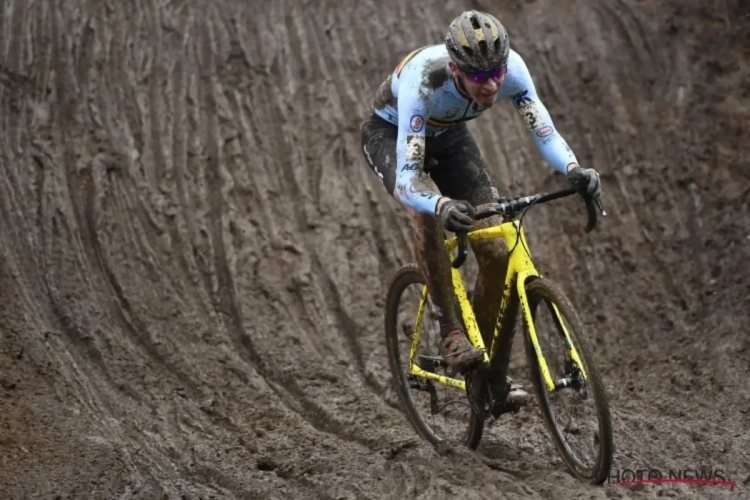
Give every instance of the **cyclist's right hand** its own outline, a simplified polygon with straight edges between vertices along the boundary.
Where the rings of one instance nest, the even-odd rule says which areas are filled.
[[[475,212],[474,207],[467,201],[444,198],[440,203],[438,214],[446,229],[452,232],[467,232],[472,229],[473,219]]]

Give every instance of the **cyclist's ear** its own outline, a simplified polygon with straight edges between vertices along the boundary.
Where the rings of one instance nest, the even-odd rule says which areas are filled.
[[[448,61],[448,66],[454,78],[454,79],[458,79],[460,71],[456,65],[453,61]]]

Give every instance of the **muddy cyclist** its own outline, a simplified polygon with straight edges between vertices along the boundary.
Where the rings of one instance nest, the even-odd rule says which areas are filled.
[[[557,130],[546,108],[539,98],[525,61],[510,46],[508,35],[502,24],[492,15],[472,10],[464,12],[450,23],[444,44],[420,47],[405,56],[379,88],[372,103],[372,109],[362,126],[363,153],[369,165],[382,181],[388,193],[401,203],[411,215],[415,232],[415,253],[421,270],[426,278],[431,299],[437,310],[446,363],[456,372],[468,371],[482,361],[483,354],[469,342],[456,315],[449,260],[443,251],[444,231],[464,231],[498,223],[490,218],[472,225],[475,206],[497,201],[499,194],[491,179],[477,144],[465,123],[480,116],[497,102],[508,101],[520,113],[530,136],[546,161],[591,195],[599,195],[599,175],[594,169],[581,167],[571,149]],[[505,274],[507,251],[498,239],[475,244],[474,251],[483,271],[477,278],[473,303],[479,329],[485,339],[492,337],[501,290],[494,278]],[[511,386],[507,383],[493,389],[500,401],[506,397]]]

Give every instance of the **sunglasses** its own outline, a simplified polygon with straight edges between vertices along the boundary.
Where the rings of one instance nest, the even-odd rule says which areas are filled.
[[[507,72],[507,66],[496,70],[477,72],[469,73],[465,73],[468,78],[473,82],[478,84],[482,84],[491,78],[497,83]]]

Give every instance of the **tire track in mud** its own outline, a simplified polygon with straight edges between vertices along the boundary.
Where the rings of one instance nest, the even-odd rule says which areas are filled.
[[[113,291],[112,295],[121,302],[121,307],[124,311],[132,313],[131,309],[128,305],[127,299],[125,298],[113,272],[108,266],[106,260],[102,258],[101,244],[96,239],[97,230],[102,229],[95,225],[94,216],[97,212],[95,199],[96,195],[94,186],[95,182],[92,173],[92,177],[87,184],[86,179],[81,186],[84,196],[88,193],[88,202],[84,202],[84,205],[74,206],[73,211],[78,214],[85,213],[86,217],[85,220],[79,218],[80,225],[85,231],[87,227],[91,230],[89,234],[94,234],[94,238],[93,251],[97,256],[99,263],[104,269],[110,280]],[[59,309],[54,314],[63,321],[63,330],[67,332],[73,342],[80,348],[84,358],[97,361],[102,374],[107,375],[112,373],[103,367],[100,361],[102,354],[92,347],[90,340],[93,337],[88,333],[81,333],[80,328],[68,320],[68,314]],[[57,202],[48,206],[53,211],[57,210],[57,213],[52,220],[59,228],[59,222],[64,222],[65,220],[57,207]],[[39,189],[43,190],[45,185],[44,172],[45,166],[41,164],[41,168],[38,167],[38,175]],[[75,172],[68,172],[67,176],[70,188],[70,192],[77,192],[79,186],[72,180],[75,176]],[[77,370],[77,374],[72,377],[79,380],[84,384],[90,384],[90,377],[80,370]],[[45,254],[53,256],[53,252],[61,250],[58,247],[52,250],[54,243],[50,237],[50,245],[43,245]],[[37,217],[41,227],[41,222],[44,216],[42,214],[47,211],[43,203],[40,203]],[[56,304],[65,304],[56,300],[57,292],[51,292],[52,308],[57,308]],[[128,328],[132,331],[134,338],[139,338],[140,335],[128,320]],[[101,392],[101,388],[96,389],[89,386],[88,394],[96,394],[96,392]],[[101,409],[91,408],[92,413],[101,413]],[[104,166],[95,162],[91,168],[102,167]],[[71,227],[66,227],[67,231],[75,230],[76,226]],[[49,268],[54,262],[48,262],[45,267]],[[53,164],[49,164],[46,168],[51,170]],[[47,196],[39,196],[43,201]],[[66,127],[60,127],[60,130],[66,130]],[[62,77],[65,73],[57,72]],[[93,402],[96,399],[86,398]],[[76,198],[72,197],[72,201],[76,202]],[[186,380],[183,376],[182,380],[184,384]],[[84,237],[84,241],[91,239]],[[173,369],[172,372],[181,373]],[[101,402],[97,406],[102,408]],[[17,130],[22,130],[22,127],[18,127]],[[45,234],[44,228],[41,235]],[[139,328],[142,332],[146,329]],[[145,344],[148,351],[149,345]],[[169,363],[166,368],[170,368]],[[54,187],[54,184],[49,185]],[[91,260],[96,261],[96,259]]]
[[[179,382],[193,393],[197,394],[196,386],[184,372],[162,355],[146,324],[138,318],[122,288],[116,273],[106,258],[98,235],[104,233],[98,226],[98,219],[103,212],[102,202],[105,197],[104,178],[109,177],[117,178],[109,174],[119,169],[118,163],[123,159],[115,157],[103,158],[99,156],[94,159],[82,170],[76,167],[76,152],[73,148],[76,140],[69,133],[71,129],[70,124],[61,121],[56,128],[65,136],[60,139],[65,146],[63,154],[63,163],[68,165],[67,182],[77,229],[82,232],[82,238],[89,252],[88,261],[99,267],[104,282],[111,290],[116,306],[110,309],[129,332],[144,353],[158,366],[163,366],[166,373],[174,375]],[[80,89],[87,87],[87,80],[77,82],[63,78],[67,74],[69,79],[73,75],[67,72],[63,65],[66,59],[62,51],[53,54],[53,58],[57,63],[57,94],[63,97],[73,92],[80,93]],[[74,101],[70,100],[67,109],[64,108],[60,118],[73,117],[77,114],[72,107]],[[60,25],[66,25],[59,17],[57,23],[52,24],[53,38],[60,38],[58,31]],[[80,74],[86,74],[89,66],[88,60],[83,61],[79,58]],[[132,212],[125,194],[123,205],[126,213]],[[163,161],[158,155],[153,163],[158,170]],[[76,193],[81,193],[83,199],[79,199]],[[158,135],[154,143],[160,144]],[[112,124],[111,120],[106,117],[105,121]],[[109,200],[118,200],[117,195]],[[84,177],[86,169],[88,173],[88,178]],[[138,248],[137,242],[130,240]]]
[[[219,111],[214,90],[219,85],[210,76],[215,65],[214,57],[217,51],[213,30],[209,24],[202,27],[201,70],[203,84],[199,93],[202,102],[207,103],[205,116],[198,115],[195,122],[204,124],[202,136],[205,140],[208,148],[207,152],[208,170],[205,174],[207,179],[208,210],[211,244],[213,250],[217,292],[215,298],[216,310],[227,319],[226,327],[235,344],[250,368],[257,370],[285,406],[295,413],[295,408],[274,381],[273,370],[269,367],[259,353],[245,327],[236,298],[236,286],[232,278],[233,273],[224,240],[223,214],[225,210],[224,201],[228,190],[222,181],[226,176],[221,167],[222,155],[217,145],[223,142],[216,117]],[[301,415],[315,428],[328,433],[332,432],[309,417],[310,409]],[[224,421],[223,426],[234,433],[241,433],[240,429],[230,422]],[[294,397],[299,398],[303,397],[303,392],[294,389]],[[290,477],[294,483],[309,488],[304,483]],[[237,372],[243,381],[247,381],[245,373]]]
[[[226,315],[229,323],[227,327],[238,349],[247,353],[249,364],[253,366],[265,377],[268,369],[244,328],[243,321],[238,308],[235,293],[235,288],[224,244],[223,203],[226,193],[222,180],[221,162],[222,158],[219,145],[222,140],[217,119],[218,109],[214,92],[217,82],[210,76],[215,65],[214,56],[216,51],[212,25],[207,22],[201,35],[202,41],[200,58],[201,64],[200,70],[202,84],[200,94],[205,105],[205,116],[198,116],[205,127],[203,136],[206,141],[207,153],[207,192],[209,208],[208,217],[217,283],[216,309]]]
[[[292,377],[278,375],[278,369],[262,371],[267,380],[286,407],[302,416],[311,426],[317,430],[359,445],[367,446],[368,442],[358,438],[356,434],[349,432],[326,414],[325,410],[312,401],[308,399],[304,391]],[[219,140],[219,135],[216,131],[217,124],[209,117],[217,115],[215,95],[209,94],[203,99],[209,102],[206,119],[208,134],[214,136],[217,144]],[[299,200],[304,199],[302,192],[299,188],[293,171],[286,167],[290,162],[284,162],[282,178],[286,180],[286,187],[291,188],[298,194],[293,197]],[[215,48],[204,41],[203,57],[204,61],[204,72],[208,73],[215,64],[212,58],[215,53]],[[218,248],[222,237],[220,221],[216,221],[211,225],[214,229],[213,238],[215,242],[214,246]],[[296,203],[292,209],[292,213],[296,214],[297,225],[301,227],[305,226],[305,215]],[[217,266],[220,275],[224,275],[225,280],[231,280],[225,256]],[[222,213],[221,201],[223,197],[213,196],[213,213],[218,214]],[[213,187],[209,184],[209,192],[217,193],[221,187],[218,175],[214,175]],[[236,313],[237,309],[235,299],[231,297],[224,301],[223,306],[229,308]],[[208,158],[216,158],[216,164],[212,167],[217,170],[220,154],[218,150],[208,151]],[[205,87],[205,93],[218,86],[215,82]],[[219,287],[229,286],[227,281],[223,285],[221,276]],[[235,324],[241,324],[238,313]],[[272,146],[272,150],[282,150],[282,148]],[[240,332],[244,339],[248,337],[245,333]]]
[[[209,197],[213,247],[216,254],[216,265],[220,295],[219,310],[227,312],[231,319],[230,329],[239,349],[246,349],[249,353],[249,361],[261,374],[284,406],[292,412],[299,415],[316,430],[358,445],[366,444],[325,415],[324,409],[307,400],[306,395],[293,378],[276,374],[278,370],[269,368],[258,352],[244,328],[242,319],[238,308],[234,284],[223,241],[224,235],[223,224],[221,218],[224,211],[223,200],[226,196],[226,192],[221,181],[222,175],[220,164],[222,156],[218,148],[209,147],[208,156],[212,173],[208,182]],[[221,86],[214,81],[203,87],[204,102],[208,102],[206,117],[206,136],[210,137],[208,144],[217,144],[221,141],[219,127],[214,118],[218,113],[216,97],[213,93],[213,89]],[[205,63],[204,70],[205,74],[209,74],[216,63],[212,60],[216,52],[211,31],[208,27],[208,34],[204,34],[203,50],[202,57]],[[287,474],[280,476],[310,488],[310,483]],[[312,489],[318,494],[322,494],[319,489]]]
[[[356,337],[357,327],[341,306],[341,301],[334,283],[318,258],[313,256],[312,267],[313,274],[325,281],[318,286],[327,309],[332,311],[346,344],[358,367],[358,371],[364,383],[376,394],[380,393],[381,388],[373,378],[367,375],[364,365],[362,352]],[[316,167],[317,159],[295,155],[286,160],[282,160],[281,176],[285,181],[284,185],[287,191],[291,191],[293,199],[297,200],[292,209],[298,222],[298,227],[309,225],[308,210],[299,207],[300,203],[308,207],[309,191],[302,186],[312,185],[312,201],[320,211],[321,207],[319,202],[315,203],[317,198],[315,184],[306,183],[304,177],[320,186],[321,172],[327,170],[321,163]],[[306,30],[299,15],[291,16],[286,15],[283,36],[294,41],[293,48],[299,47],[303,59],[309,58],[309,52],[305,49],[309,46],[320,48],[318,37],[310,35],[310,30]],[[346,116],[339,97],[347,96],[350,102],[356,102],[356,97],[348,80],[342,82],[345,92],[332,94],[328,102],[332,105],[330,120],[322,119],[326,124],[344,126],[340,120]],[[283,131],[282,136],[295,144],[300,144],[301,137],[292,129]],[[323,58],[318,57],[319,73],[326,75],[333,73]],[[356,44],[352,44],[354,55],[341,58],[346,63],[350,57],[359,62],[361,58],[356,51]],[[291,119],[291,122],[313,118],[306,113]],[[316,250],[306,241],[303,246],[314,256]],[[311,165],[312,169],[298,169],[296,165],[301,163]],[[300,179],[296,172],[311,172]],[[284,109],[284,104],[280,100],[277,104],[279,109]],[[339,51],[340,45],[335,45],[334,55]],[[354,186],[348,185],[345,190],[353,190]],[[333,150],[341,150],[340,142]],[[352,39],[343,43],[352,43]],[[287,65],[289,69],[295,65]],[[325,172],[330,176],[333,172]],[[294,82],[294,78],[289,79]]]
[[[53,316],[51,323],[59,325],[58,331],[72,344],[73,349],[54,331],[45,331],[45,345],[50,353],[47,358],[59,361],[59,365],[65,368],[55,370],[57,376],[62,375],[61,381],[67,379],[65,391],[76,399],[80,406],[87,409],[96,422],[100,430],[113,439],[119,440],[119,432],[106,422],[112,413],[112,407],[108,400],[107,389],[97,378],[104,375],[106,383],[115,384],[113,374],[107,367],[96,338],[104,332],[98,328],[94,329],[88,325],[79,325],[79,321],[67,311],[68,307],[60,292],[49,279],[45,279],[45,288],[50,300],[50,309]],[[45,268],[49,268],[52,262],[50,258],[55,252],[51,239],[45,238],[42,230],[42,260]],[[40,192],[39,198],[40,202],[39,228],[43,227],[42,220],[46,197]],[[125,394],[135,401],[141,401],[137,394],[118,384]],[[138,470],[125,450],[125,460],[131,470]],[[54,233],[60,229],[59,218],[55,217],[51,222]],[[48,161],[46,165],[40,165],[40,177],[44,175],[43,170],[53,168]],[[91,373],[91,369],[86,367],[92,361],[98,373]],[[45,182],[41,178],[39,190],[44,189]],[[74,387],[81,387],[77,392]]]
[[[148,334],[150,330],[137,316],[125,294],[114,271],[103,254],[102,246],[96,235],[102,232],[94,217],[99,217],[102,213],[102,206],[98,206],[97,200],[104,198],[97,195],[97,184],[99,193],[104,193],[101,180],[97,181],[93,172],[109,171],[108,165],[103,162],[94,161],[89,166],[90,178],[82,181],[80,190],[87,198],[87,210],[75,209],[77,213],[85,212],[85,218],[80,220],[80,227],[88,229],[88,237],[83,239],[89,242],[96,257],[91,260],[98,263],[102,271],[104,281],[110,287],[111,295],[118,305],[114,308],[115,314],[131,336],[146,354],[159,366],[163,367],[166,373],[176,377],[183,391],[186,387],[191,398],[199,400],[200,396],[194,383],[179,369],[175,365],[164,358],[157,347],[161,342]],[[114,200],[120,201],[119,206],[125,208],[124,212],[129,212],[132,208],[128,201],[128,196],[122,197],[115,196]],[[79,191],[73,183],[74,174],[69,172],[68,178],[71,185],[71,194]],[[148,472],[150,468],[139,465],[140,471],[155,480],[156,476]],[[105,374],[110,370],[104,370]],[[130,237],[134,236],[131,231]],[[136,243],[135,239],[130,242]],[[137,243],[134,248],[138,248]]]
[[[69,199],[72,203],[73,221],[57,200],[46,206],[54,209],[55,213],[50,220],[44,220],[44,202],[48,195],[54,196],[54,191],[45,191],[45,186],[55,189],[57,181],[68,188],[68,192],[74,192],[70,179],[73,172],[64,172],[51,176],[44,176],[44,170],[54,170],[54,163],[49,152],[37,150],[31,157],[39,172],[37,177],[40,193],[37,225],[41,232],[42,255],[43,269],[49,269],[54,261],[55,247],[59,244],[59,240],[45,237],[46,230],[52,229],[53,235],[66,237],[58,232],[66,232],[77,251],[81,246],[77,234],[83,225],[77,215],[83,212],[73,195]],[[75,317],[75,311],[67,303],[70,299],[70,291],[66,292],[60,289],[48,279],[44,279],[44,287],[50,302],[50,311],[61,332],[75,348],[81,351],[77,357],[63,342],[62,347],[72,360],[76,358],[80,363],[92,362],[101,375],[112,381],[112,375],[107,369],[96,338],[86,321],[81,321]],[[80,384],[88,396],[80,401],[94,415],[101,413],[104,406],[97,396],[94,379],[78,368],[73,360],[74,368],[70,374],[73,384]],[[58,78],[56,82],[48,83],[55,88],[56,95],[66,95],[66,70],[61,64],[63,56],[58,46],[51,52]],[[72,114],[72,102],[63,105],[62,117]],[[53,20],[50,27],[53,39],[58,37],[58,23]],[[62,154],[70,160],[73,154],[69,147]],[[78,275],[85,285],[92,285],[84,276]],[[62,126],[58,128],[65,135],[66,127]],[[85,260],[78,257],[78,263],[83,264]],[[71,142],[63,140],[64,145]]]

